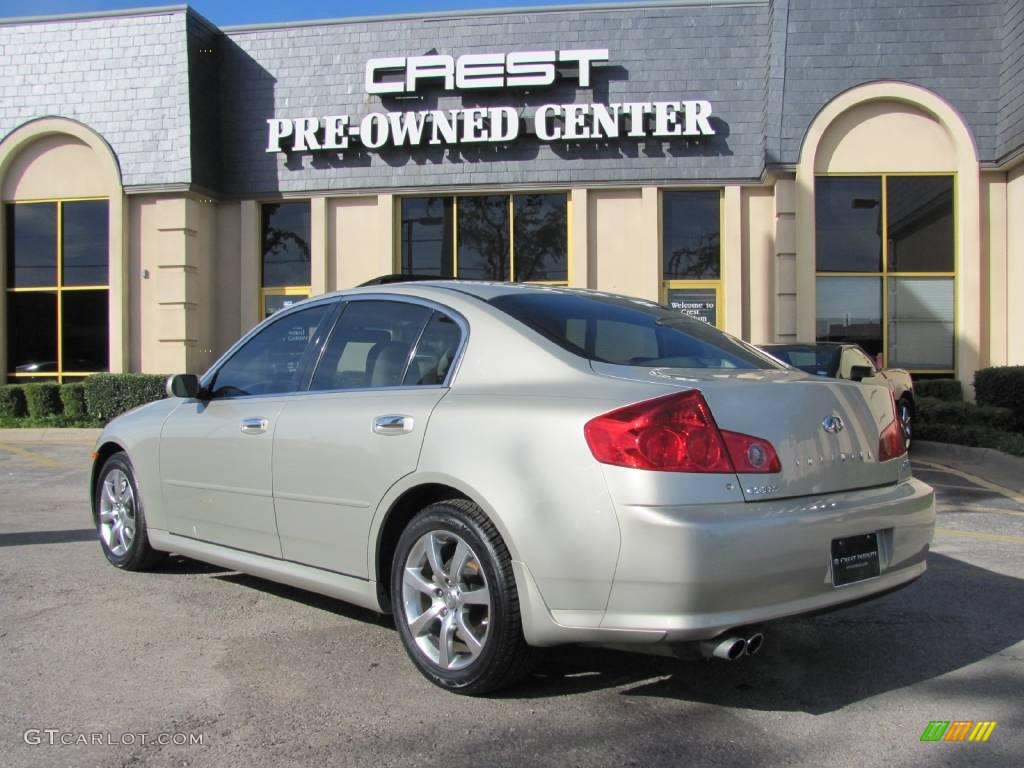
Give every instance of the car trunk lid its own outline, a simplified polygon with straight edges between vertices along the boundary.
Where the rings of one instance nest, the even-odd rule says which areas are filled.
[[[646,368],[593,362],[592,367],[599,375],[701,391],[720,429],[743,433],[769,441],[777,452],[782,470],[775,474],[737,474],[746,500],[751,501],[821,494],[893,484],[899,480],[899,461],[879,461],[878,453],[881,430],[894,419],[891,398],[888,387],[812,377],[795,371]]]

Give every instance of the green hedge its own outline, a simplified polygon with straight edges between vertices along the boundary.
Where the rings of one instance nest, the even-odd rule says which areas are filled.
[[[60,385],[53,383],[34,383],[24,385],[24,390],[28,417],[39,418],[60,415],[63,410],[63,406],[60,395]]]
[[[27,415],[27,405],[23,385],[16,385],[12,384],[0,386],[0,417],[20,418]]]
[[[963,389],[960,381],[955,379],[934,379],[932,380],[922,380],[914,382],[914,388],[915,396],[919,398],[934,398],[946,401],[955,402],[963,401]]]
[[[165,397],[165,385],[167,376],[147,374],[96,374],[85,379],[84,384],[85,400],[88,413],[93,418],[105,422],[131,409]]]
[[[977,402],[981,405],[995,406],[1011,409],[1015,415],[1015,429],[1024,430],[1024,366],[1004,366],[981,369],[975,373],[974,382]]]
[[[948,443],[969,446],[990,448],[1018,456],[1024,456],[1024,434],[1000,431],[980,426],[922,423],[915,425],[915,439]]]
[[[86,417],[87,413],[85,397],[85,387],[83,383],[68,383],[62,385],[60,391],[64,414],[70,418],[80,419]]]
[[[966,425],[998,430],[1008,431],[1013,422],[1013,412],[1008,409],[989,406],[979,406],[969,402],[952,402],[931,397],[918,397],[916,401],[917,413],[917,424],[949,425],[960,426]]]

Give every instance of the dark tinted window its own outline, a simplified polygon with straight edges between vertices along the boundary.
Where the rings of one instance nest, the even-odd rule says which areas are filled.
[[[12,292],[7,294],[8,367],[11,372],[30,373],[57,372],[57,362],[57,291],[42,292]],[[101,294],[106,298],[106,291]]]
[[[448,197],[404,198],[401,203],[401,253],[403,273],[444,277],[453,277],[452,197]]]
[[[822,272],[880,272],[882,252],[882,179],[878,177],[818,177],[815,184],[817,271]]]
[[[490,303],[565,349],[594,361],[649,367],[770,369],[780,367],[775,361],[701,321],[687,317],[666,307],[643,301],[617,297],[572,293],[553,289],[545,292],[502,295],[491,299]]]
[[[766,349],[769,353],[788,364],[805,372],[820,376],[835,377],[838,368],[841,347],[821,346],[823,347],[805,346],[781,347],[773,346]]]
[[[720,277],[720,191],[687,191],[667,192],[663,193],[663,280],[707,279],[716,279]]]
[[[889,176],[887,180],[887,227],[889,271],[910,272],[952,272],[954,268],[953,176]]]
[[[453,319],[438,312],[434,312],[420,338],[408,370],[403,381],[403,385],[438,385],[444,383],[458,350],[461,334],[459,327]]]
[[[568,281],[567,261],[567,196],[563,194],[524,194],[513,196],[515,271],[514,280],[519,281]]]
[[[211,384],[214,396],[221,397],[262,394],[274,394],[294,391],[299,384],[300,364],[309,342],[331,305],[322,304],[289,314],[271,323],[246,342],[217,372]]]
[[[310,206],[308,201],[262,205],[262,230],[263,254],[262,287],[303,286],[310,284]]]
[[[389,387],[402,385],[413,348],[432,310],[420,305],[394,301],[350,301],[330,335],[311,382],[310,390],[324,390]]]
[[[28,204],[7,204],[7,285],[12,288],[57,286],[57,203],[32,203]]]
[[[459,278],[504,281],[509,280],[509,208],[508,195],[495,196],[474,196],[460,197],[458,201],[458,274]]]
[[[109,362],[108,327],[108,313],[109,297],[108,290],[62,291],[62,370],[76,373],[107,371]]]
[[[104,200],[63,202],[62,207],[63,218],[62,229],[63,250],[62,256],[63,286],[90,285],[108,285],[108,258],[109,248],[108,225],[108,202]]]

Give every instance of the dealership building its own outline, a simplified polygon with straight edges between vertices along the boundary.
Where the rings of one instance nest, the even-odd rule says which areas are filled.
[[[846,340],[859,343],[885,365],[908,368],[917,376],[955,376],[968,383],[979,366],[1024,363],[1024,4],[1018,0],[684,0],[322,21],[220,29],[186,6],[105,14],[0,20],[0,249],[0,374],[6,381],[73,380],[97,371],[201,372],[245,330],[293,301],[395,272],[588,287],[662,301],[752,342]]]

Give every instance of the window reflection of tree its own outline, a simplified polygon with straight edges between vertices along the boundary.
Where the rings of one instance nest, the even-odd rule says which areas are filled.
[[[508,197],[503,196],[461,197],[458,202],[458,227],[459,277],[496,280],[509,280],[508,262],[509,242]]]
[[[665,271],[666,279],[689,279],[718,278],[719,272],[720,237],[718,232],[702,234],[699,241],[691,241],[672,249],[667,260]]]
[[[311,251],[307,238],[297,232],[291,217],[282,208],[282,204],[269,204],[264,207],[263,251],[264,257],[264,285],[302,285],[309,282]],[[275,275],[280,275],[283,279],[268,280],[267,272],[272,270]],[[282,220],[283,226],[275,226],[275,219]],[[297,268],[290,265],[302,265]]]
[[[515,254],[516,280],[567,280],[566,254],[567,244],[566,199],[564,195],[529,194],[514,196]]]

